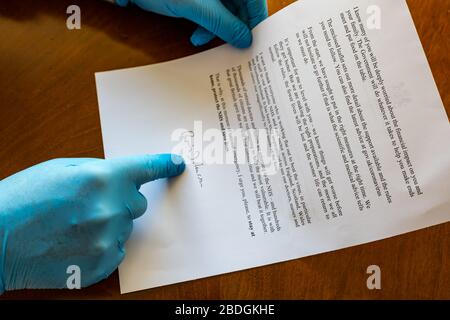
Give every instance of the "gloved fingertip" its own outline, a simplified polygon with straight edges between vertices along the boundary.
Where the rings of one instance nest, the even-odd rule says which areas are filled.
[[[208,43],[211,40],[206,40],[199,37],[194,34],[193,34],[190,39],[191,43],[196,47],[199,47],[204,45]]]
[[[150,167],[152,168],[151,172],[153,172],[151,180],[155,180],[163,178],[168,178],[177,176],[184,172],[186,167],[184,159],[180,156],[175,154],[161,154],[159,155],[155,155],[151,156]]]
[[[230,42],[232,45],[238,48],[243,49],[250,47],[253,39],[252,34],[249,28],[247,27],[241,27],[234,37]]]
[[[176,176],[177,176],[184,172],[186,168],[186,165],[184,160],[182,156],[174,154],[171,154],[171,164],[172,162],[171,170],[169,170],[169,177]]]
[[[202,46],[208,43],[213,39],[216,38],[214,34],[201,27],[199,27],[192,35],[190,39],[191,43],[195,46],[197,47]]]

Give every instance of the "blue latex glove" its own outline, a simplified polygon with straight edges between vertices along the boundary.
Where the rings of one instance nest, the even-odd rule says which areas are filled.
[[[268,13],[266,0],[130,0],[143,9],[168,16],[186,18],[196,23],[200,26],[191,37],[191,41],[194,45],[199,46],[207,43],[216,36],[233,45],[239,48],[246,48],[250,46],[252,42],[251,30],[259,23],[267,17]]]
[[[164,155],[149,155],[109,160],[93,159],[58,159],[39,164],[5,179],[0,182],[0,291],[27,288],[65,288],[68,279],[67,268],[72,265],[79,266],[81,273],[81,286],[86,287],[108,277],[122,261],[125,254],[124,245],[131,233],[134,219],[140,217],[147,209],[147,200],[139,191],[140,185],[154,180],[178,175],[186,168],[180,156]]]

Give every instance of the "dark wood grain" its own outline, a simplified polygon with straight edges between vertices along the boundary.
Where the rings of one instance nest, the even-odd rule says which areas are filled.
[[[34,164],[56,157],[103,157],[103,151],[94,78],[94,72],[149,64],[189,55],[204,49],[193,48],[187,39],[196,26],[183,20],[162,17],[132,8],[123,9],[99,1],[87,0],[50,0],[44,1],[23,0],[0,2],[0,179]],[[120,296],[117,273],[95,286],[79,291],[52,290],[36,291],[22,291],[7,293],[2,299],[22,298],[133,299],[255,299],[278,298],[292,299],[397,298],[439,298],[450,299],[450,223],[385,240],[293,261]],[[409,5],[448,114],[450,109],[450,0],[408,0]],[[82,31],[68,31],[65,24],[67,6],[74,3],[82,8]],[[366,287],[366,267],[374,263],[382,268],[382,291],[369,291]],[[270,1],[271,14],[293,1]]]

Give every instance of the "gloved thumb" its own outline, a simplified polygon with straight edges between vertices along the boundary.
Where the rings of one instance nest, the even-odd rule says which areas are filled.
[[[134,181],[138,187],[145,183],[164,178],[174,177],[180,175],[185,169],[185,163],[182,157],[174,154],[160,154],[156,155],[149,155],[137,156],[115,159],[109,160],[116,171],[117,170],[122,171]]]
[[[252,35],[248,26],[236,16],[229,11],[219,0],[210,0],[208,1],[194,1],[194,4],[183,12],[179,12],[180,15],[198,24],[205,29],[221,38],[223,40],[239,48],[246,48],[250,46],[252,42]],[[191,39],[194,45],[199,45],[206,41],[209,36],[206,32],[197,30]]]

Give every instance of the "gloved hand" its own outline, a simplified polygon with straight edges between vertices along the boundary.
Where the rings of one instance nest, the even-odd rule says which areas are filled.
[[[192,34],[191,41],[194,45],[199,46],[207,43],[215,37],[215,35],[239,48],[246,48],[250,46],[252,41],[251,31],[254,27],[268,16],[267,5],[266,0],[129,0],[143,9],[168,16],[185,18],[191,20],[199,25],[198,29]]]
[[[58,159],[39,164],[0,181],[0,291],[28,288],[65,288],[70,274],[66,273],[69,266],[77,266],[81,272],[81,286],[86,287],[108,277],[122,261],[125,255],[124,245],[131,233],[134,219],[140,217],[147,209],[147,200],[139,191],[140,185],[154,180],[179,175],[185,168],[182,158],[174,155],[148,155],[109,160],[93,159]]]

